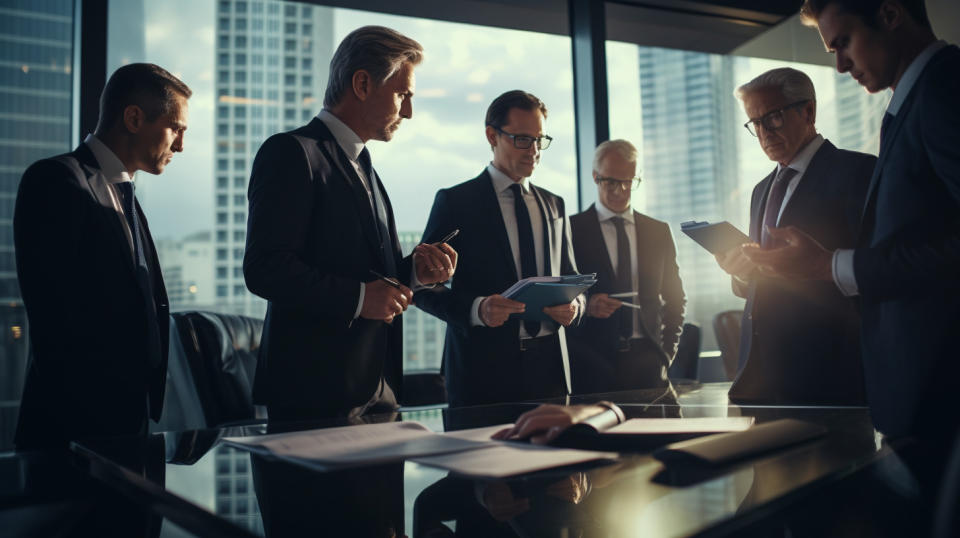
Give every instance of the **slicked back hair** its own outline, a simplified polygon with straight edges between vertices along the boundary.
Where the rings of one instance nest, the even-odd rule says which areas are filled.
[[[839,10],[858,16],[868,27],[876,27],[876,14],[884,0],[805,0],[801,8],[800,14],[802,23],[808,26],[816,26],[821,13],[831,4],[835,4]],[[925,0],[897,0],[917,23],[926,28],[932,28],[930,23],[925,4]]]
[[[379,87],[399,70],[406,61],[416,66],[423,60],[423,48],[418,42],[392,29],[381,26],[364,26],[353,31],[344,38],[337,48],[330,63],[329,77],[324,99],[324,107],[331,108],[340,103],[346,93],[352,86],[353,75],[359,70],[365,70]]]
[[[102,131],[108,130],[122,120],[124,110],[131,105],[136,105],[144,111],[147,121],[151,122],[172,110],[177,96],[189,99],[193,92],[184,82],[161,67],[150,63],[133,63],[118,68],[107,81],[100,98],[100,112],[97,130]]]

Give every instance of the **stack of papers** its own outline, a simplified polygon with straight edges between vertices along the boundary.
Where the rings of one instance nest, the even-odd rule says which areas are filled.
[[[550,276],[531,277],[520,280],[501,294],[505,297],[526,304],[526,309],[524,313],[511,315],[511,318],[516,318],[533,321],[546,321],[550,318],[541,310],[545,307],[571,303],[579,295],[597,283],[596,273],[580,275]]]

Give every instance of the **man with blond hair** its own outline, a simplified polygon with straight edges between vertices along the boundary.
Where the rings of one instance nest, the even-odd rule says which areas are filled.
[[[332,60],[323,109],[310,123],[293,131],[272,136],[261,147],[254,162],[249,189],[249,221],[243,274],[250,291],[269,300],[254,389],[255,402],[266,404],[271,420],[298,420],[329,417],[356,417],[369,412],[396,409],[402,380],[402,322],[398,316],[410,305],[413,288],[445,281],[454,273],[457,253],[447,245],[419,245],[411,256],[402,257],[390,201],[364,145],[369,140],[389,141],[404,119],[411,119],[415,67],[422,59],[422,47],[415,41],[391,29],[368,25],[352,32],[341,42]]]
[[[586,317],[578,328],[571,331],[572,365],[574,391],[578,393],[668,387],[667,370],[675,354],[682,327],[686,300],[676,259],[676,250],[669,225],[632,210],[631,195],[639,186],[641,180],[637,173],[637,149],[627,140],[610,140],[596,147],[593,165],[593,178],[598,190],[598,202],[571,218],[574,252],[580,271],[597,274],[598,282],[589,292]]]

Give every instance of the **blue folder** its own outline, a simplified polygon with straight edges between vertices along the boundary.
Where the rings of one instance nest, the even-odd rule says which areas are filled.
[[[587,274],[585,275],[570,275],[557,277],[555,281],[546,282],[538,281],[522,280],[506,291],[503,296],[525,304],[527,309],[521,314],[512,314],[511,318],[535,321],[547,321],[551,319],[542,311],[544,307],[570,303],[579,295],[596,283],[596,274]]]

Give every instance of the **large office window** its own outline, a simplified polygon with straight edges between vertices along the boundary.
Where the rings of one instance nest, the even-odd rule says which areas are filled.
[[[16,194],[21,176],[31,163],[42,158],[70,151],[72,138],[73,36],[73,0],[49,0],[42,2],[27,0],[6,0],[0,8],[0,450],[10,446],[21,396],[27,359],[27,322],[15,271],[12,219]]]
[[[327,66],[338,43],[353,29],[370,24],[389,26],[419,41],[426,51],[423,63],[417,68],[413,118],[404,122],[391,143],[370,142],[372,160],[391,198],[404,253],[409,253],[419,241],[437,190],[476,177],[492,157],[483,132],[487,105],[500,93],[520,87],[539,96],[549,108],[546,130],[555,140],[546,152],[532,181],[564,197],[571,212],[577,208],[572,77],[569,37],[271,0],[252,2],[225,0],[198,11],[190,0],[147,0],[139,22],[145,38],[141,55],[129,51],[109,71],[128,61],[156,62],[179,76],[193,89],[184,153],[177,155],[161,177],[145,176],[138,180],[138,192],[155,237],[177,242],[209,240],[210,248],[194,249],[210,259],[187,258],[190,249],[165,248],[160,255],[168,289],[183,290],[182,296],[171,297],[172,310],[205,309],[262,317],[266,302],[243,290],[242,259],[234,255],[244,247],[247,179],[256,150],[269,135],[305,124],[320,110],[327,80]],[[404,365],[407,371],[440,368],[445,327],[439,320],[413,307],[405,315]],[[248,24],[249,10],[240,6],[258,8],[263,24]],[[131,45],[111,39],[108,49]],[[232,254],[225,259],[213,259],[219,251]],[[283,47],[282,58],[272,51]],[[192,17],[177,16],[188,9]],[[267,62],[247,60],[266,57]]]
[[[847,75],[839,75],[831,67],[645,46],[609,41],[607,47],[611,138],[627,138],[640,150],[641,188],[634,194],[633,205],[637,210],[670,224],[677,244],[678,260],[688,301],[686,318],[703,328],[703,350],[716,349],[711,320],[718,312],[743,309],[743,301],[731,293],[729,277],[719,269],[713,257],[680,232],[680,223],[689,220],[727,220],[746,232],[749,221],[750,198],[753,187],[776,166],[765,156],[757,140],[741,126],[746,120],[741,103],[734,95],[735,88],[769,69],[787,66],[802,70],[812,78],[817,92],[817,130],[840,148],[876,154],[878,150],[879,123],[890,92],[869,95]]]

